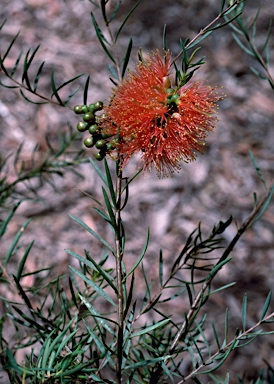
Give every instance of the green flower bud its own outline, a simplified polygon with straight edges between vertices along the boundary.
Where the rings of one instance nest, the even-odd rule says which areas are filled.
[[[89,148],[93,147],[94,145],[94,140],[92,136],[88,137],[84,140],[84,145]]]
[[[103,108],[103,102],[101,101],[97,101],[94,105],[94,109],[97,111],[104,109]]]
[[[87,114],[86,112],[83,116],[83,120],[86,122],[91,123],[95,122],[95,117],[93,113],[89,112]]]
[[[77,126],[77,130],[80,132],[83,132],[87,130],[88,124],[88,123],[81,121],[82,122],[78,122]]]
[[[173,104],[171,103],[178,105],[180,100],[180,95],[176,94],[174,94],[169,98],[168,103],[169,104]]]
[[[116,147],[110,142],[108,142],[106,146],[107,150],[111,151],[112,150]]]
[[[104,159],[105,155],[105,152],[100,152],[102,151],[98,152],[95,156],[96,160],[100,161]]]
[[[109,134],[102,133],[102,138],[105,139],[106,139],[112,136],[113,135],[107,135]]]
[[[94,124],[89,127],[89,132],[90,134],[94,134],[94,133],[98,132],[99,128],[98,125]]]
[[[95,145],[97,147],[95,148],[101,149],[105,147],[106,143],[106,141],[104,140],[98,140]]]
[[[81,114],[82,113],[81,110],[81,106],[80,105],[76,105],[74,108],[74,112],[77,114]]]
[[[88,108],[90,113],[91,111],[93,113],[95,109],[95,104],[93,103],[91,103]]]
[[[81,113],[84,114],[90,111],[89,110],[89,109],[87,105],[82,105],[81,108]]]
[[[166,94],[169,95],[173,95],[175,91],[175,89],[171,88],[167,88],[166,90]]]

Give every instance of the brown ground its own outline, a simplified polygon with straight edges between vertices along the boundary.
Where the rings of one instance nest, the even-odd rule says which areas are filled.
[[[263,196],[264,188],[249,158],[249,149],[253,152],[269,186],[273,183],[274,147],[273,119],[274,115],[273,93],[267,83],[255,77],[249,69],[249,65],[257,65],[251,58],[244,54],[231,37],[231,30],[227,27],[217,31],[201,43],[201,55],[206,55],[206,64],[198,71],[196,78],[207,80],[211,85],[223,86],[224,92],[227,96],[220,106],[219,125],[209,137],[206,153],[191,164],[182,164],[182,170],[172,178],[159,180],[153,173],[135,180],[130,191],[130,201],[124,215],[125,224],[128,229],[126,262],[132,264],[142,249],[148,225],[151,229],[151,238],[149,248],[144,264],[152,276],[157,275],[157,261],[160,247],[162,248],[166,264],[170,265],[180,250],[191,231],[201,222],[206,234],[219,220],[225,220],[232,214],[234,222],[225,234],[225,241],[231,240],[238,226],[252,209],[254,191]],[[1,52],[20,28],[21,34],[11,57],[15,58],[21,48],[26,52],[28,48],[42,44],[36,60],[46,60],[46,75],[40,90],[42,94],[50,95],[50,68],[54,64],[57,82],[71,78],[79,73],[91,74],[91,83],[89,97],[90,102],[108,98],[111,88],[106,67],[109,61],[103,54],[94,34],[89,12],[96,7],[87,1],[1,0],[1,19],[8,18],[2,34]],[[77,169],[85,178],[80,178],[71,173],[55,180],[58,192],[45,185],[34,184],[44,200],[40,202],[26,201],[21,205],[1,247],[1,258],[5,255],[10,240],[19,227],[30,216],[32,220],[23,238],[25,245],[35,238],[35,244],[26,268],[30,271],[37,267],[55,265],[54,273],[66,273],[69,265],[75,263],[63,249],[69,249],[82,254],[85,247],[95,256],[99,251],[98,244],[67,217],[70,213],[82,219],[95,230],[104,231],[106,237],[110,234],[103,226],[100,218],[92,208],[91,200],[78,190],[83,190],[100,198],[101,185],[90,165],[84,164]],[[209,322],[214,319],[222,330],[225,309],[229,306],[232,330],[241,326],[241,304],[244,293],[248,294],[249,301],[248,322],[252,325],[258,320],[263,303],[274,282],[274,213],[272,204],[259,222],[248,231],[234,250],[232,262],[222,270],[215,282],[215,287],[235,281],[236,285],[211,300],[208,305]],[[123,50],[128,42],[128,36],[134,36],[133,63],[139,46],[146,52],[161,47],[163,24],[167,24],[169,48],[174,55],[179,51],[179,38],[194,37],[196,33],[218,14],[219,0],[162,0],[152,1],[144,0],[120,38]],[[42,154],[46,150],[45,135],[54,143],[58,129],[67,130],[67,120],[75,127],[78,119],[71,111],[48,105],[34,106],[25,102],[16,91],[0,88],[0,126],[1,150],[5,156],[16,151],[23,140],[22,159],[28,162],[33,148],[38,143]],[[244,349],[237,351],[226,363],[221,374],[229,370],[231,374],[231,383],[236,383],[236,374],[242,375],[245,370],[250,380],[254,378],[259,368],[263,366],[262,359],[266,359],[274,365],[274,340],[272,336],[259,339]],[[262,8],[258,23],[258,45],[262,44],[269,21],[274,15],[273,0],[262,0]],[[247,15],[255,15],[257,1],[247,0]],[[186,309],[184,302],[178,307],[170,309],[178,315]],[[132,175],[137,165],[132,163],[126,169],[126,175]],[[127,0],[119,18],[135,1]],[[71,105],[82,103],[80,91]],[[144,284],[140,281],[140,299],[143,294],[141,290]],[[75,145],[79,148],[82,144],[80,138]],[[274,41],[273,35],[270,45],[273,49]],[[13,177],[12,168],[8,177]]]

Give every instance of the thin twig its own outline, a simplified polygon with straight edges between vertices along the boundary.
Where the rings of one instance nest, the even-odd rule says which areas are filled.
[[[215,19],[210,22],[207,26],[200,30],[200,32],[190,41],[188,43],[185,47],[185,49],[186,49],[192,45],[198,38],[204,34],[222,17],[232,8],[236,5],[240,4],[243,0],[237,0],[232,4],[228,7],[228,8],[221,12],[219,14]],[[183,51],[183,49],[173,60],[171,64],[172,65],[175,63],[178,58],[182,55]]]
[[[119,158],[117,166],[116,193],[116,198],[117,198],[115,215],[116,223],[116,261],[117,287],[118,293],[117,297],[118,301],[117,310],[117,320],[118,324],[117,337],[117,350],[116,373],[116,384],[120,384],[122,379],[122,375],[121,373],[122,369],[123,347],[124,318],[123,309],[124,305],[123,292],[123,274],[122,263],[123,255],[122,244],[121,221],[121,206],[122,184],[122,171],[120,165],[121,158],[120,160]]]
[[[204,294],[209,287],[213,279],[216,275],[218,270],[217,269],[215,274],[212,274],[210,278],[206,280],[195,298],[193,303],[186,317],[186,319],[183,323],[174,340],[171,346],[169,353],[170,354],[174,353],[177,346],[182,336],[186,331],[190,324],[192,323],[196,316],[196,314],[204,297]],[[218,261],[215,266],[216,266],[225,260],[229,255],[232,251],[234,247],[244,233],[250,226],[257,216],[268,199],[272,191],[268,191],[268,193],[264,197],[254,208],[250,214],[247,218],[242,224],[238,230],[236,234],[228,246],[223,253],[221,257]]]
[[[219,355],[220,352],[224,352],[230,348],[234,342],[235,345],[235,342],[239,342],[250,334],[257,328],[262,324],[266,322],[274,317],[274,312],[271,313],[271,314],[265,317],[253,326],[239,335],[224,346],[223,346],[221,351],[219,350],[214,354],[211,357],[198,367],[182,380],[176,384],[182,384],[187,380],[191,378],[197,373],[204,367],[209,365],[213,363],[215,358]]]

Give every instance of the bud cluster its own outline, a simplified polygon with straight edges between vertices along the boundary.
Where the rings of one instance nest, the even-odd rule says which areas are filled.
[[[91,135],[84,139],[84,144],[87,148],[91,148],[95,146],[99,151],[95,154],[95,158],[100,161],[109,153],[115,149],[117,145],[117,140],[111,135],[104,134],[101,130],[99,123],[100,119],[104,119],[104,114],[97,116],[96,112],[103,110],[103,101],[98,101],[89,105],[76,105],[74,108],[74,112],[77,114],[82,115],[82,121],[78,122],[77,129],[79,132],[83,132],[88,131]]]

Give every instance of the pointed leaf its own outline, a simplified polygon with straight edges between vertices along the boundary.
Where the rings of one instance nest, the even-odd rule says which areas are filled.
[[[165,319],[161,321],[160,321],[157,323],[150,326],[144,328],[139,331],[137,331],[130,335],[128,336],[131,338],[138,336],[140,336],[144,334],[146,334],[153,330],[163,326],[170,322],[170,320],[169,319]]]
[[[138,6],[142,0],[138,0],[134,6],[132,8],[123,21],[118,30],[116,33],[115,40],[116,43],[118,38],[118,37],[122,30],[124,26],[128,19]]]
[[[115,69],[109,64],[108,65],[108,69],[111,74],[115,79],[119,81],[119,77]]]
[[[19,264],[17,271],[17,279],[19,282],[24,268],[25,264],[26,261],[30,251],[34,243],[34,239],[28,246]]]
[[[88,91],[89,85],[90,76],[88,75],[86,80],[84,89],[83,98],[83,103],[84,105],[87,104]]]
[[[261,322],[264,318],[269,308],[272,296],[272,292],[270,291],[265,302],[262,312],[260,319]]]
[[[65,106],[59,95],[55,84],[54,75],[54,67],[52,67],[51,76],[51,84],[52,92],[52,96],[54,95],[61,106]]]
[[[107,282],[113,289],[115,292],[116,293],[117,293],[117,289],[113,282],[114,281],[113,277],[103,270],[101,266],[94,261],[90,256],[86,250],[85,253],[89,256],[89,260],[72,251],[68,250],[65,251],[72,256],[77,259],[81,262],[89,267],[98,271],[104,278]]]
[[[115,335],[115,333],[111,327],[110,327],[106,321],[106,320],[110,320],[105,318],[93,307],[93,305],[86,300],[80,293],[79,296],[82,302],[83,302],[90,312],[98,321],[110,334]],[[117,325],[116,322],[112,321],[115,325]]]
[[[5,232],[10,221],[15,213],[17,209],[21,203],[21,201],[17,202],[19,203],[16,203],[8,215],[8,217],[1,223],[0,232],[0,237],[2,237]]]
[[[116,207],[116,200],[115,193],[113,185],[113,183],[109,168],[106,159],[104,159],[105,173],[106,171],[107,184],[112,201],[114,207]]]
[[[92,12],[91,11],[91,15],[92,19],[96,34],[98,39],[101,44],[102,47],[108,56],[115,65],[117,63],[106,46],[105,42],[107,42],[108,43],[103,34],[97,23],[97,22]]]
[[[25,221],[25,222],[21,227],[15,236],[6,254],[6,256],[3,264],[4,264],[5,268],[7,266],[12,255],[16,246],[24,231],[27,227],[31,220],[32,219],[29,219]]]
[[[95,232],[83,222],[79,219],[73,216],[74,215],[69,215],[72,219],[78,223],[84,228],[97,239],[105,246],[114,254],[116,254],[115,253],[112,247],[103,239]]]
[[[124,77],[128,64],[132,48],[132,44],[133,42],[131,37],[129,41],[129,42],[125,56],[123,60],[124,61],[122,71],[122,78]]]
[[[148,365],[149,365],[162,361],[166,359],[168,359],[172,356],[167,355],[166,356],[158,357],[159,358],[147,359],[127,366],[124,368],[131,371],[137,368],[144,367]]]
[[[42,73],[43,67],[45,63],[45,61],[43,61],[41,65],[40,65],[36,75],[35,77],[33,89],[35,93],[36,92],[38,85],[38,83]]]
[[[247,295],[245,294],[243,299],[242,308],[242,323],[243,331],[247,330],[246,329],[246,319],[247,303]]]
[[[149,238],[150,233],[149,228],[148,228],[146,240],[144,247],[138,259],[131,269],[124,278],[123,281],[124,282],[125,282],[128,276],[133,273],[138,266],[142,260],[146,252],[148,246]]]
[[[20,91],[20,92],[24,99],[29,102],[33,104],[38,105],[46,104],[50,101],[41,102],[37,102],[33,101],[26,96],[23,92],[21,88]]]
[[[115,307],[116,307],[116,305],[109,295],[100,287],[94,282],[90,279],[88,278],[82,273],[73,267],[71,266],[69,266],[72,271],[77,275],[84,281],[89,285],[102,297]]]
[[[106,359],[112,368],[115,369],[115,364],[111,358],[110,354],[108,352],[103,344],[97,336],[94,331],[93,331],[85,320],[83,320],[88,331],[92,337],[95,343],[101,352],[102,354],[102,358],[106,358]]]
[[[1,60],[1,63],[4,63],[4,61],[8,55],[11,49],[17,38],[20,33],[20,31],[18,31],[18,32],[14,37],[11,42],[8,48],[3,56]],[[3,25],[4,25],[2,22],[1,29]]]
[[[106,176],[104,174],[96,164],[90,157],[89,160],[93,167],[96,172],[101,179],[104,183],[107,187],[108,186],[108,182]]]
[[[116,234],[117,230],[115,216],[110,203],[108,196],[103,186],[102,189],[102,190],[105,202],[109,215],[110,222]]]

